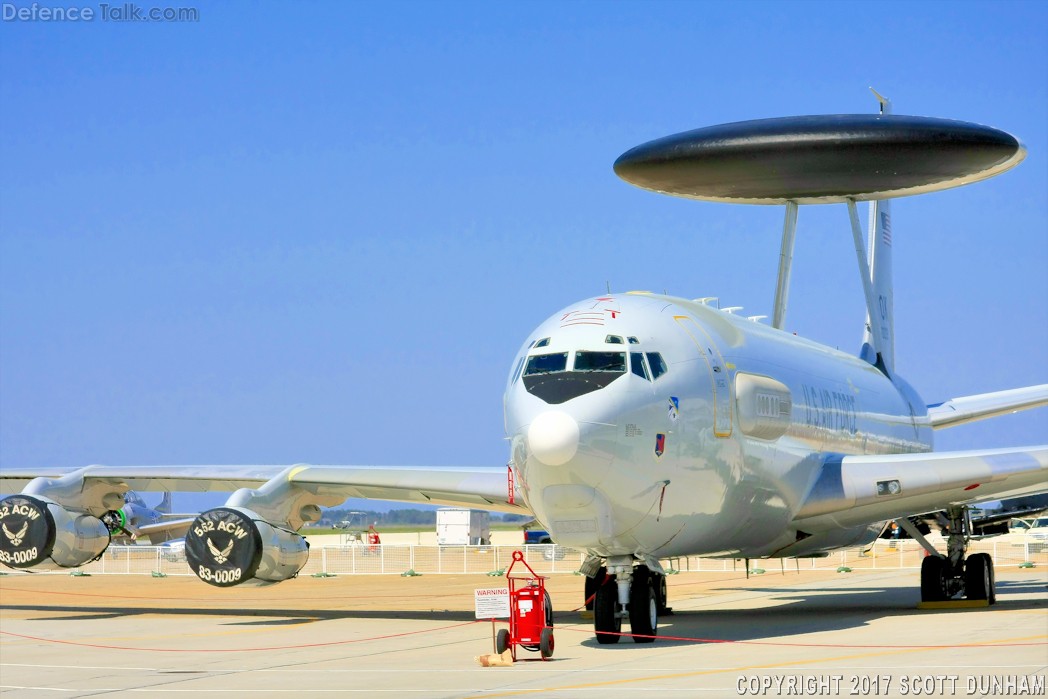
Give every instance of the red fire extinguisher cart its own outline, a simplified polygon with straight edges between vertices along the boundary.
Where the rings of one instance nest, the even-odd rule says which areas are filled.
[[[501,654],[508,648],[512,650],[512,656],[515,662],[517,646],[540,653],[542,661],[552,657],[554,649],[552,610],[552,604],[544,585],[545,577],[537,575],[524,559],[523,552],[515,551],[509,568],[506,573],[509,586],[510,605],[509,628],[499,630],[496,641],[496,651]],[[521,563],[530,575],[512,574],[517,563]]]

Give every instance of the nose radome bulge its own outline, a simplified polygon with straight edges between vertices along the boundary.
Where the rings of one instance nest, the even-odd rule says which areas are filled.
[[[546,465],[557,466],[565,464],[576,454],[579,442],[579,425],[572,416],[560,411],[549,411],[538,415],[528,428],[528,446],[533,456]]]

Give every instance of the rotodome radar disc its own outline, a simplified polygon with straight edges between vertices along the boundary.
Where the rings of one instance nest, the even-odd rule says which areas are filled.
[[[634,147],[615,160],[614,171],[627,182],[651,191],[707,201],[760,204],[803,203],[833,203],[854,200],[884,199],[947,189],[989,178],[1016,166],[1025,156],[1025,148],[1014,136],[994,128],[966,122],[934,118],[896,115],[819,115],[756,120],[707,127],[668,136]]]

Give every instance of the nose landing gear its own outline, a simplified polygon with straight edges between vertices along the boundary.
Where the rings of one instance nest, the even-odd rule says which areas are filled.
[[[631,635],[635,643],[652,643],[657,637],[658,613],[669,611],[666,606],[665,577],[661,572],[654,571],[644,564],[634,565],[632,557],[613,557],[608,560],[608,566],[599,568],[592,578],[587,578],[586,589],[588,601],[592,593],[595,635],[599,644],[616,644],[622,637],[621,629],[623,619],[629,619]]]

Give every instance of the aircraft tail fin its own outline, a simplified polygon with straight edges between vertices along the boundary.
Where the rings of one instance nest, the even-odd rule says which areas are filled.
[[[165,491],[162,500],[156,507],[156,511],[165,514],[170,514],[172,511],[172,493],[169,491]]]
[[[879,315],[880,337],[874,337],[873,323],[867,312],[861,357],[891,376],[894,371],[894,329],[891,214],[889,200],[870,201],[870,213],[868,229],[868,241],[870,277]],[[871,88],[881,105],[881,114],[891,114],[891,102]]]

